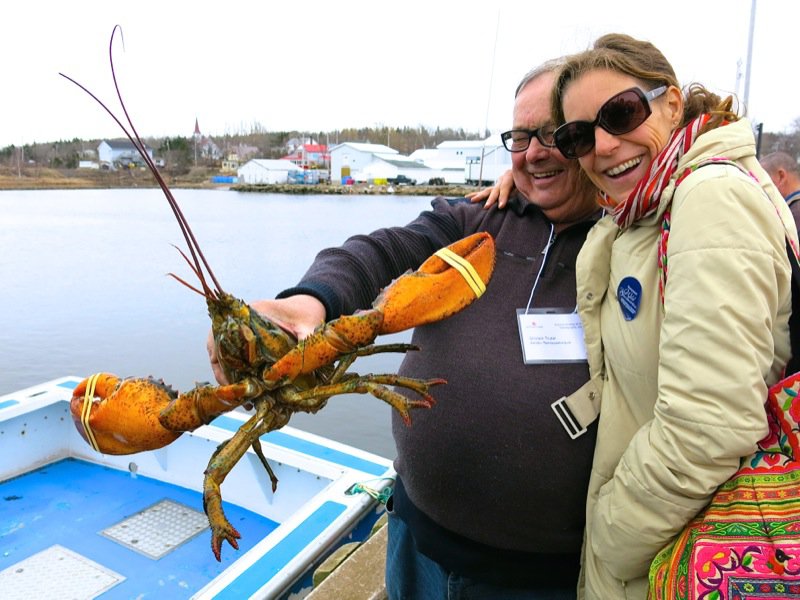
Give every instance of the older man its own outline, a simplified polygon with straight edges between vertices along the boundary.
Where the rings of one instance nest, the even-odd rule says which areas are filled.
[[[785,152],[774,152],[762,158],[760,162],[786,201],[793,215],[796,225],[800,230],[800,168],[796,159]]]
[[[586,384],[589,370],[579,350],[562,360],[554,360],[548,348],[537,348],[520,334],[535,310],[537,320],[574,318],[576,300],[574,264],[578,252],[597,217],[594,192],[580,173],[577,162],[566,160],[553,145],[549,100],[557,62],[547,63],[529,73],[517,87],[512,129],[503,135],[504,144],[513,154],[514,191],[505,211],[486,211],[465,199],[438,199],[412,223],[350,238],[339,248],[323,250],[297,286],[279,294],[279,298],[251,304],[303,338],[320,322],[363,308],[391,280],[451,242],[478,231],[490,232],[496,240],[497,264],[486,294],[465,310],[444,321],[415,329],[412,342],[423,350],[406,356],[400,370],[403,375],[420,378],[444,377],[449,384],[435,389],[436,404],[430,411],[416,411],[409,428],[393,413],[397,476],[390,509],[386,580],[389,598],[575,598],[587,488],[596,427],[566,429],[556,412],[568,422],[561,399]],[[569,400],[589,394],[585,388]]]

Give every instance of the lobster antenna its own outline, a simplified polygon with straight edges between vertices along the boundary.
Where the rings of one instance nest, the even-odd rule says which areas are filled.
[[[203,281],[202,273],[198,269],[196,265],[192,262],[182,249],[178,247],[173,244],[173,246],[180,254],[184,259],[188,265],[191,270],[193,271],[200,281]],[[167,273],[167,275],[172,277],[187,287],[193,290],[204,296],[207,295],[202,292],[194,287],[190,285],[177,275],[173,273]]]
[[[119,30],[124,49],[124,36],[120,26],[116,25],[113,30],[109,44],[109,62],[114,86],[119,103],[132,132],[133,136],[126,133],[164,192],[179,224],[197,268],[198,275],[205,291],[207,287],[196,256],[200,257],[217,289],[222,291],[196,240],[190,227],[177,202],[149,156],[128,112],[120,91],[115,71],[113,55],[113,45],[115,33]]]
[[[113,28],[109,46],[109,58],[114,84],[118,99],[132,132],[131,134],[126,127],[104,102],[84,86],[64,73],[58,73],[63,77],[77,86],[91,97],[106,111],[122,130],[134,146],[146,164],[165,195],[172,210],[178,222],[194,262],[193,266],[184,253],[184,257],[200,280],[206,297],[218,297],[223,291],[204,255],[175,198],[147,152],[141,139],[129,115],[125,105],[117,81],[113,61],[113,43],[115,34],[118,28],[122,37],[121,27],[117,25]],[[206,283],[200,264],[200,260],[208,273],[217,290],[211,290]]]

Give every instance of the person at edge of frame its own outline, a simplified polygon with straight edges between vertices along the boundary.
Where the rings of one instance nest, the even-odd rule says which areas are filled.
[[[582,346],[564,361],[552,362],[542,348],[527,348],[534,357],[525,364],[520,325],[534,310],[555,309],[555,317],[576,322],[574,263],[587,233],[599,217],[595,188],[581,174],[576,161],[566,160],[553,146],[550,95],[559,60],[544,63],[526,75],[516,89],[512,129],[502,137],[513,156],[513,175],[517,190],[505,211],[488,211],[466,199],[434,198],[431,208],[404,227],[391,227],[349,238],[341,247],[322,250],[299,283],[271,300],[252,301],[251,306],[302,339],[323,322],[370,306],[382,287],[407,270],[416,268],[433,252],[474,232],[485,231],[494,235],[497,256],[494,274],[484,296],[460,313],[444,321],[416,328],[412,340],[422,351],[406,354],[399,373],[416,378],[444,378],[449,383],[434,390],[437,404],[429,410],[414,412],[408,428],[395,412],[391,417],[397,453],[394,463],[397,476],[389,508],[386,588],[390,599],[481,598],[575,599],[585,515],[585,502],[596,429],[588,417],[572,432],[555,415],[563,397],[600,400],[587,389],[588,371]],[[217,381],[224,382],[210,339],[209,350]]]
[[[760,163],[784,198],[791,211],[798,229],[800,229],[800,167],[795,159],[786,152],[778,151],[769,154],[760,159]]]

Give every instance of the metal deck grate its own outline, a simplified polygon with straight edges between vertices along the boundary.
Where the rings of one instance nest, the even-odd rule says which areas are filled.
[[[33,598],[67,598],[73,600],[92,600],[126,578],[81,555],[59,545],[54,545],[15,564],[0,572],[0,594],[6,600],[27,600]]]
[[[205,514],[173,501],[165,499],[134,515],[100,532],[103,535],[123,545],[152,559],[157,560],[191,539],[209,527]]]

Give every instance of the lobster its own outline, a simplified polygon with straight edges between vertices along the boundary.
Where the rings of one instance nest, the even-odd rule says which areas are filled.
[[[125,106],[114,71],[113,50],[115,35],[120,26],[114,26],[109,45],[109,60],[116,93],[128,127],[91,91],[67,75],[59,73],[93,98],[116,122],[140,154],[164,194],[180,226],[189,254],[177,248],[199,282],[198,287],[169,272],[178,282],[204,297],[212,324],[211,330],[219,361],[228,383],[223,385],[200,384],[180,394],[159,379],[130,377],[123,379],[109,373],[98,373],[78,383],[69,406],[78,432],[98,453],[127,454],[163,448],[183,434],[213,421],[217,416],[241,406],[254,412],[232,437],[215,448],[204,474],[203,505],[211,530],[211,550],[219,562],[224,541],[236,550],[241,535],[226,518],[222,505],[221,485],[229,472],[251,447],[270,477],[273,494],[278,482],[262,450],[259,437],[287,424],[293,413],[300,411],[314,413],[324,407],[330,397],[347,393],[370,394],[390,404],[410,426],[412,409],[429,408],[435,403],[430,388],[446,382],[442,379],[423,380],[391,374],[361,375],[348,370],[357,358],[375,353],[419,350],[411,344],[374,344],[376,337],[444,319],[466,307],[483,293],[494,269],[495,251],[492,236],[480,232],[456,242],[427,259],[416,271],[403,274],[383,289],[370,308],[321,324],[312,334],[300,341],[246,304],[223,290],[206,260],[179,205],[148,154]],[[404,388],[416,394],[412,399],[392,388]]]

